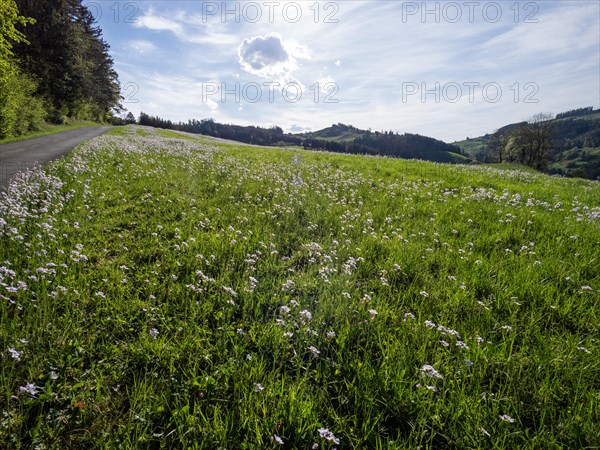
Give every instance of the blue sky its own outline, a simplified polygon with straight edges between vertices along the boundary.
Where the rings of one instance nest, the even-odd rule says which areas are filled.
[[[288,131],[317,130],[339,122],[365,128],[422,134],[449,141],[482,135],[508,123],[523,120],[539,112],[556,113],[583,106],[600,107],[600,2],[594,0],[580,1],[495,2],[305,1],[295,2],[273,1],[219,2],[187,1],[122,1],[102,0],[84,2],[95,15],[113,55],[125,98],[124,106],[137,116],[140,111],[177,121],[212,118],[220,122],[264,126],[277,125]]]

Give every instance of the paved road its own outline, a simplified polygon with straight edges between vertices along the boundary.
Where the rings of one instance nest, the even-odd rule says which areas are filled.
[[[103,134],[111,128],[106,126],[96,126],[76,129],[26,140],[4,144],[0,144],[0,189],[6,187],[10,179],[15,174],[19,171],[32,166],[37,162],[41,164],[58,158],[68,153],[82,142]]]

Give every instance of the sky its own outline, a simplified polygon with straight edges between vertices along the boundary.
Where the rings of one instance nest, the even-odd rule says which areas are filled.
[[[141,111],[178,122],[211,118],[219,122],[263,126],[277,125],[289,132],[315,131],[337,123],[351,124],[364,130],[417,133],[450,142],[489,133],[504,125],[524,120],[538,113],[556,113],[587,106],[600,107],[600,1],[413,1],[255,1],[233,2],[188,0],[132,1],[85,1],[109,45],[122,88],[123,106],[137,117]]]

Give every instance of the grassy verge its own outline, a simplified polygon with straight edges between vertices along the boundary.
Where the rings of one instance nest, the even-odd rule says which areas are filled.
[[[585,180],[559,179],[526,171],[480,166],[458,166],[287,149],[265,149],[164,137],[148,128],[126,127],[87,142],[66,158],[17,179],[0,202],[0,403],[0,448],[345,448],[394,449],[417,448],[588,448],[600,445],[600,185]]]
[[[29,133],[21,136],[0,140],[0,144],[25,140],[33,138],[57,133],[74,129],[92,126],[99,126],[103,125],[96,122],[90,121],[76,120],[72,120],[66,124],[56,125],[48,124],[41,130],[34,132]]]

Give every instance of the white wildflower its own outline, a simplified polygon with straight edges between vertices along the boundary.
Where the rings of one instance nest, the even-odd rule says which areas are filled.
[[[312,353],[314,357],[318,357],[320,353],[320,351],[316,348],[313,346],[309,346],[308,348]]]
[[[325,428],[319,428],[318,431],[320,436],[334,443],[339,445],[339,439],[335,437],[335,435],[329,430]]]
[[[490,437],[492,436],[489,433],[485,428],[481,427],[478,428],[478,429],[487,436]]]
[[[421,371],[421,375],[423,376],[427,376],[431,378],[439,378],[439,379],[443,378],[440,373],[431,366],[426,364],[420,369]]]
[[[309,321],[312,319],[312,315],[310,311],[306,310],[304,310],[300,312],[300,317],[305,321]]]
[[[11,357],[17,361],[20,361],[23,353],[23,351],[17,351],[17,350],[13,348],[9,348],[8,350],[11,355]]]
[[[282,288],[282,290],[290,290],[294,288],[295,284],[293,281],[288,279],[283,285]]]
[[[33,396],[37,394],[37,386],[31,383],[28,383],[24,386],[20,386],[19,389],[19,393],[23,393],[24,392],[29,394]]]
[[[284,441],[278,436],[275,433],[270,439],[271,443],[274,443],[280,445],[284,445]]]

